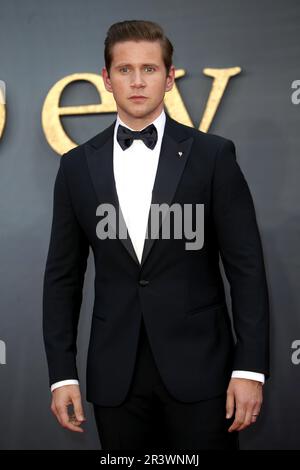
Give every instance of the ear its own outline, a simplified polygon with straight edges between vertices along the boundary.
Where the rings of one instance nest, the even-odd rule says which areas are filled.
[[[175,80],[175,69],[174,65],[171,65],[168,75],[166,79],[166,83],[165,90],[167,92],[171,90],[174,84]]]
[[[112,88],[110,79],[108,75],[107,69],[104,66],[102,69],[102,76],[104,84],[105,87],[108,92],[112,92],[113,91]]]

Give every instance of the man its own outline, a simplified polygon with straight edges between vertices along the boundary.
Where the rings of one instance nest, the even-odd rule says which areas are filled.
[[[263,381],[269,376],[269,317],[268,296],[262,249],[251,194],[237,162],[233,142],[219,136],[206,134],[172,120],[164,111],[164,96],[174,85],[175,69],[172,63],[173,48],[160,26],[151,22],[134,20],[117,23],[110,27],[105,42],[105,64],[102,74],[106,89],[113,94],[117,107],[117,119],[104,131],[63,155],[55,182],[52,229],[44,280],[44,336],[53,398],[51,408],[62,427],[81,433],[84,416],[76,366],[76,341],[84,275],[90,246],[93,251],[95,262],[95,297],[87,364],[87,400],[93,403],[100,440],[103,449],[238,449],[238,432],[255,423],[261,409]],[[187,244],[187,236],[163,238],[162,231],[167,222],[174,231],[176,223],[167,216],[155,227],[160,236],[149,236],[151,208],[165,204],[170,207],[203,207],[204,241],[197,249]],[[234,344],[219,265],[220,254],[231,289],[233,319],[237,340]],[[119,223],[104,217],[110,207],[116,208]],[[121,237],[122,220],[128,231],[128,237]],[[71,419],[66,408],[70,403],[75,407]],[[195,223],[188,215],[184,221]]]

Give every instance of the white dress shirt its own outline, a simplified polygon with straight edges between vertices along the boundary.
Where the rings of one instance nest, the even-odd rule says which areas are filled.
[[[114,175],[119,202],[132,243],[139,261],[141,262],[148,219],[149,212],[152,198],[152,191],[158,164],[161,146],[166,119],[165,111],[163,109],[161,113],[153,122],[157,129],[158,137],[157,142],[153,150],[147,147],[142,140],[134,140],[130,147],[125,150],[122,149],[116,138],[118,125],[121,124],[129,129],[133,130],[122,121],[118,114],[114,130],[113,151],[113,165]],[[233,378],[243,378],[256,380],[264,383],[265,379],[264,374],[247,371],[235,370],[231,373]],[[51,387],[51,391],[64,385],[79,384],[78,380],[72,379],[54,383]]]

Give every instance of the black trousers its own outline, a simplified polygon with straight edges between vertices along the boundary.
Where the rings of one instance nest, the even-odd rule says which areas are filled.
[[[235,418],[226,419],[226,394],[206,400],[190,403],[180,402],[170,395],[163,383],[153,357],[144,324],[142,319],[137,358],[132,381],[125,400],[120,406],[101,406],[94,404],[94,411],[100,442],[103,450],[165,450],[173,451],[217,449],[230,450],[239,450],[238,431],[230,433],[227,431]]]

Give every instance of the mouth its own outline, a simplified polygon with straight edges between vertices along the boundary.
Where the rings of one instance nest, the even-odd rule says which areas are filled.
[[[131,96],[129,99],[133,101],[142,101],[146,99],[147,99],[147,97],[139,95],[133,95],[135,96]]]

